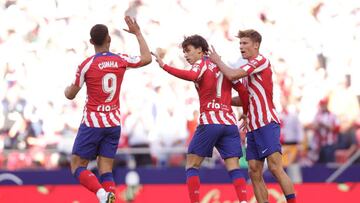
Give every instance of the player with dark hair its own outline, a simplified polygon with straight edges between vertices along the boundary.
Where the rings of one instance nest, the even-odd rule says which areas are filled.
[[[122,82],[127,67],[134,68],[144,66],[150,63],[152,60],[150,52],[146,42],[136,21],[130,17],[126,15],[125,20],[128,27],[127,32],[135,35],[138,41],[140,49],[140,56],[132,57],[125,54],[116,54],[109,51],[111,42],[111,38],[109,35],[108,28],[102,24],[98,24],[92,27],[90,33],[91,38],[90,42],[94,47],[96,55],[86,58],[77,69],[75,80],[65,90],[65,97],[71,100],[73,100],[85,82],[87,90],[87,100],[84,108],[82,120],[73,147],[71,162],[71,170],[73,174],[79,181],[82,185],[97,195],[100,203],[111,203],[115,201],[115,184],[112,172],[114,159],[117,149],[121,131],[120,122],[120,108],[119,95]],[[97,158],[97,160],[100,177],[100,183],[95,175],[87,169],[89,161]]]
[[[242,157],[241,142],[236,119],[232,110],[231,103],[232,99],[231,95],[232,85],[231,81],[225,78],[216,65],[210,61],[207,55],[209,48],[208,44],[204,38],[198,35],[193,35],[185,38],[182,44],[185,60],[192,65],[191,70],[183,70],[172,67],[164,63],[157,54],[151,53],[155,56],[159,66],[169,73],[179,78],[194,82],[199,95],[200,105],[200,119],[199,124],[189,145],[186,160],[186,173],[188,190],[191,203],[200,203],[199,190],[200,186],[199,171],[201,164],[205,157],[211,157],[215,146],[224,160],[226,167],[235,187],[238,197],[241,203],[246,202],[246,184],[245,179],[239,167],[239,157]]]
[[[260,203],[268,202],[268,194],[263,177],[264,160],[267,159],[268,166],[270,171],[275,177],[279,183],[284,193],[288,203],[296,203],[293,183],[283,169],[282,162],[280,138],[280,121],[277,115],[273,101],[273,90],[272,71],[270,61],[259,53],[260,45],[263,37],[256,30],[245,30],[239,31],[238,36],[240,39],[240,50],[243,58],[248,60],[248,63],[237,69],[232,69],[223,62],[213,47],[209,55],[212,61],[217,65],[227,78],[231,80],[236,80],[243,78],[244,84],[249,94],[247,118],[247,140],[246,157],[249,162],[249,175],[251,179],[257,201]]]

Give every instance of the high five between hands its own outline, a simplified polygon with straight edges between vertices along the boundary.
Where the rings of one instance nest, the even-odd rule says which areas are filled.
[[[150,53],[155,57],[156,62],[158,63],[161,68],[163,68],[165,64],[164,63],[162,59],[161,59],[159,55],[153,52]]]

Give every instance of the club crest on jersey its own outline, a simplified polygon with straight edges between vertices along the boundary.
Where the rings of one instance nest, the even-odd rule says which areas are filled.
[[[195,64],[193,65],[191,70],[195,72],[198,72],[196,71],[200,70],[200,65],[199,64]]]
[[[98,64],[99,69],[101,69],[101,70],[105,68],[118,68],[118,63],[115,61],[106,61],[102,62]]]
[[[208,69],[213,72],[214,70],[217,66],[213,63],[209,63],[208,65]]]

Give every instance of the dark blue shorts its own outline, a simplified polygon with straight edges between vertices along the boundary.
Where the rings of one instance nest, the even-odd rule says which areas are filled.
[[[272,122],[268,124],[253,131],[247,133],[246,136],[247,140],[246,153],[246,159],[249,160],[263,160],[268,156],[276,152],[280,152],[281,154],[280,133],[280,126],[278,123]]]
[[[90,160],[94,159],[99,155],[109,158],[114,158],[116,153],[119,141],[121,129],[121,126],[102,128],[88,127],[84,124],[81,124],[78,131],[73,147],[72,153],[81,157],[81,158]]]
[[[189,145],[188,152],[190,154],[195,154],[201,157],[212,157],[213,152],[213,148],[216,147],[222,158],[225,159],[233,157],[241,157],[242,153],[241,142],[238,127],[235,125],[210,124],[209,124],[204,125],[199,125],[196,130],[194,135]]]

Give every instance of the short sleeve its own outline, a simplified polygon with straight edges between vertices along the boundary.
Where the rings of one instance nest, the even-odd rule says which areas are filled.
[[[125,54],[118,54],[121,58],[127,62],[127,66],[132,67],[138,67],[140,66],[140,62],[141,60],[140,56],[132,56]]]

